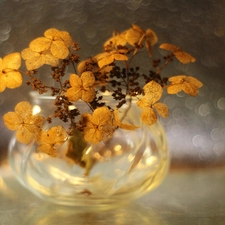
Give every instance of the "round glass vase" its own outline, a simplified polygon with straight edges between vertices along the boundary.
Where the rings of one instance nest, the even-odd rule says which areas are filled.
[[[140,111],[135,102],[132,102],[127,111],[126,116],[123,120],[123,123],[132,123],[141,127],[132,131],[121,129],[117,129],[110,140],[97,144],[93,144],[88,147],[95,162],[88,176],[84,176],[84,168],[68,160],[61,153],[61,156],[54,158],[36,150],[37,146],[33,143],[26,145],[19,143],[14,136],[9,144],[9,162],[14,173],[23,186],[44,200],[60,205],[75,206],[97,209],[107,209],[118,205],[125,204],[135,199],[140,197],[157,187],[162,181],[167,173],[170,160],[167,145],[167,141],[163,127],[159,121],[152,126],[148,126],[141,123],[140,118]],[[34,110],[37,109],[41,110],[41,115],[51,115],[54,110],[53,97],[42,95],[33,95],[33,104]],[[81,108],[86,112],[90,109],[82,102],[77,102],[76,107]],[[59,151],[65,152],[67,145],[65,142]],[[111,105],[116,105],[115,101],[109,98],[107,102]],[[56,124],[49,124],[46,130]],[[124,107],[120,111],[126,110],[126,106]],[[56,125],[64,125],[59,123]]]

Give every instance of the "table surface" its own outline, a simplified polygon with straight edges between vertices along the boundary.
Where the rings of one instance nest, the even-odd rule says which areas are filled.
[[[89,211],[82,211],[73,207],[63,207],[50,204],[39,199],[25,189],[19,184],[10,170],[8,165],[0,167],[0,224],[3,225],[56,225],[70,225],[75,224],[82,225],[139,225],[148,224],[159,225],[186,225],[194,224],[207,225],[211,224],[220,225],[225,225],[225,168],[183,169],[170,170],[169,174],[161,185],[155,190],[126,206],[122,206],[119,208],[108,211],[93,212]]]

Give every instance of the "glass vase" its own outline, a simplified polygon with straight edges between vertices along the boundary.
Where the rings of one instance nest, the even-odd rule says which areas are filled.
[[[141,128],[132,131],[117,129],[111,138],[103,143],[93,144],[89,147],[92,156],[95,163],[88,176],[84,176],[84,169],[78,165],[69,161],[62,155],[56,158],[46,155],[45,153],[37,152],[37,147],[34,142],[27,145],[21,144],[13,137],[9,146],[9,161],[12,169],[16,176],[23,186],[39,197],[50,202],[62,205],[99,209],[107,209],[117,205],[125,204],[133,200],[142,196],[157,187],[163,180],[167,172],[170,161],[167,145],[167,141],[163,127],[159,121],[151,126],[144,125],[140,120],[140,111],[135,102],[132,102],[123,121],[127,123],[133,123]],[[34,111],[36,108],[45,116],[50,114],[54,111],[52,102],[54,101],[53,97],[42,95],[32,95]],[[88,107],[82,102],[78,102],[79,106],[84,112],[88,111]],[[115,106],[115,101],[109,98],[108,103]],[[66,147],[65,143],[61,149],[62,153]],[[57,120],[57,124],[61,123]]]

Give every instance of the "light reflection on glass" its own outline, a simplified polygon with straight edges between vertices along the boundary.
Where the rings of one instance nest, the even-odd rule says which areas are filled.
[[[32,111],[33,109],[33,115],[35,115],[41,112],[41,107],[37,105],[34,105]]]

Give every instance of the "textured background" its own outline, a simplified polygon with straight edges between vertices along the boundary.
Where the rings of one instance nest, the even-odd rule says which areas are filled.
[[[197,62],[190,65],[185,65],[175,62],[174,67],[164,71],[163,75],[167,76],[181,74],[185,74],[195,76],[203,82],[204,86],[197,97],[193,98],[182,93],[177,96],[165,96],[164,101],[170,108],[170,118],[162,120],[168,137],[169,146],[174,162],[179,162],[191,164],[201,164],[220,163],[225,160],[225,81],[224,77],[225,47],[225,1],[221,0],[159,0],[74,0],[0,0],[0,58],[11,52],[23,50],[33,38],[41,36],[46,29],[53,27],[70,32],[73,37],[80,44],[82,58],[94,55],[101,50],[102,42],[111,36],[113,30],[123,31],[135,23],[144,29],[151,28],[158,34],[159,43],[168,42],[180,46],[185,50],[196,57]],[[0,116],[12,109],[19,100],[28,100],[27,89],[23,87],[18,90],[8,90],[0,94]],[[0,119],[0,159],[5,158],[7,151],[7,146],[11,133],[6,130]],[[143,69],[147,69],[148,59],[143,57],[139,62]]]

